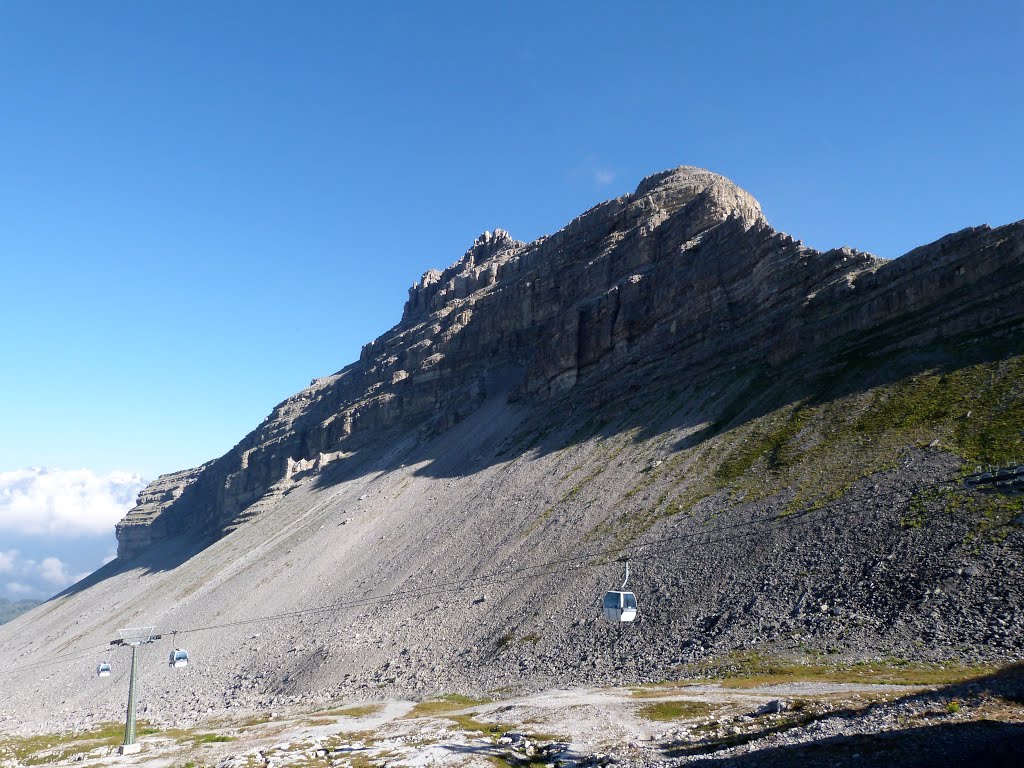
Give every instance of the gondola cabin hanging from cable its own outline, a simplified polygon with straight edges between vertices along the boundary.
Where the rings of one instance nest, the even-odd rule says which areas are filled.
[[[111,664],[104,662],[98,664],[96,672],[97,676],[101,678],[105,677],[109,677],[111,673]]]
[[[178,668],[186,667],[189,661],[189,657],[188,653],[185,649],[177,648],[169,654],[169,667]]]
[[[628,560],[625,560],[625,578],[619,590],[611,590],[605,593],[603,601],[603,614],[605,619],[617,623],[634,621],[637,613],[637,601],[634,593],[625,589],[629,578],[629,567]]]

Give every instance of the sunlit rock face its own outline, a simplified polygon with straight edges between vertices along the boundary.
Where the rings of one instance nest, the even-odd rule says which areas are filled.
[[[459,260],[443,271],[429,270],[412,286],[399,324],[364,347],[358,361],[332,375],[323,377],[281,404],[230,452],[204,466],[160,478],[140,496],[139,503],[118,526],[119,557],[131,558],[156,541],[188,531],[219,535],[237,522],[243,510],[300,475],[341,461],[364,442],[392,429],[435,434],[459,422],[480,405],[500,380],[505,387],[513,377],[509,399],[526,403],[552,400],[606,402],[643,383],[644,370],[706,376],[752,364],[813,366],[837,344],[854,343],[856,336],[893,320],[911,323],[885,343],[906,347],[1020,316],[1022,225],[964,230],[890,262],[846,247],[820,253],[771,228],[754,198],[724,177],[698,168],[682,167],[646,177],[633,193],[595,206],[554,234],[525,244],[501,229],[481,234]]]

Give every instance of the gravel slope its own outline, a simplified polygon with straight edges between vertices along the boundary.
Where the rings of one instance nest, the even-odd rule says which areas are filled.
[[[125,701],[128,652],[113,650],[114,675],[98,680],[93,671],[118,627],[153,624],[165,639],[142,650],[140,710],[156,722],[188,724],[210,713],[370,695],[511,691],[673,679],[681,665],[752,647],[764,654],[828,653],[830,658],[1015,659],[1022,649],[1020,525],[1001,525],[999,538],[977,540],[978,515],[968,512],[930,516],[924,525],[905,525],[915,497],[923,487],[957,487],[958,458],[935,448],[904,450],[899,467],[862,478],[823,508],[788,515],[786,493],[738,504],[726,490],[703,498],[689,511],[632,526],[677,478],[657,465],[704,422],[696,400],[642,435],[614,422],[586,437],[589,414],[568,419],[557,429],[497,391],[475,414],[439,436],[387,436],[332,470],[276,487],[233,532],[213,543],[174,540],[145,559],[110,566],[90,580],[0,629],[0,651],[13,667],[0,698],[0,729],[49,728],[121,718]],[[598,619],[600,594],[621,582],[620,552],[591,558],[579,556],[625,546],[633,561],[631,585],[640,598],[640,620],[622,629]],[[184,670],[168,669],[165,655],[175,644],[189,648],[193,662]],[[699,482],[699,471],[684,461],[676,467],[689,482]]]

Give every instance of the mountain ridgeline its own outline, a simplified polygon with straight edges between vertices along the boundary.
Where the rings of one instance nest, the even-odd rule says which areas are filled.
[[[161,477],[140,495],[138,504],[117,527],[119,557],[127,560],[156,541],[185,533],[218,536],[231,529],[251,506],[280,485],[354,455],[370,439],[395,430],[428,435],[446,429],[472,413],[494,389],[511,384],[508,400],[540,405],[544,414],[610,410],[630,398],[665,404],[667,392],[752,383],[714,415],[718,427],[735,426],[774,406],[830,397],[845,385],[860,389],[873,381],[999,359],[1022,348],[1024,224],[969,228],[889,262],[848,248],[818,252],[769,227],[756,200],[720,175],[683,166],[644,179],[634,193],[593,207],[554,235],[526,245],[500,229],[482,234],[459,261],[444,271],[430,270],[410,289],[400,324],[364,347],[359,360],[288,399],[228,454],[198,468]],[[1022,446],[997,441],[963,456],[971,461],[1000,461]]]
[[[968,228],[890,261],[847,248],[818,252],[771,228],[753,197],[715,173],[684,167],[644,178],[634,193],[597,205],[553,235],[523,244],[501,230],[482,234],[455,265],[426,272],[411,289],[399,324],[363,348],[359,360],[288,398],[224,457],[155,480],[117,527],[118,559],[53,600],[0,628],[0,655],[21,667],[94,644],[105,646],[121,626],[153,625],[191,653],[186,679],[165,668],[146,668],[150,715],[178,721],[190,713],[394,693],[462,693],[673,679],[746,652],[863,660],[996,661],[1017,658],[1024,643],[1024,497],[1015,486],[963,482],[979,465],[1024,462],[1024,223]],[[74,660],[13,681],[0,706],[13,721],[32,711],[82,711],[115,720],[122,705],[114,690],[79,684],[91,671]],[[627,557],[639,618],[624,628],[601,619],[600,596],[621,583]]]

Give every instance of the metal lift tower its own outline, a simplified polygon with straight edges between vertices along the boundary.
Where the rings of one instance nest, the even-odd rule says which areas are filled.
[[[138,652],[140,646],[159,640],[161,636],[152,631],[156,628],[152,627],[127,628],[118,630],[121,638],[110,642],[112,646],[130,646],[132,650],[132,658],[124,742],[119,748],[119,755],[138,753],[141,747],[136,741],[136,682],[138,670]]]

